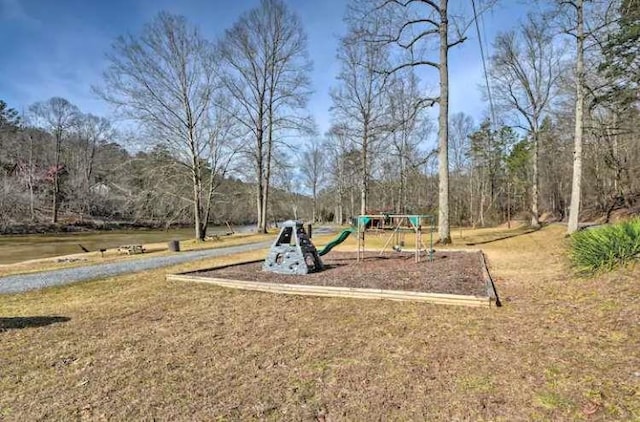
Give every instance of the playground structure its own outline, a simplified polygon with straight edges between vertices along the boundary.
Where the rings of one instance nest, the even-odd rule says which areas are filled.
[[[378,230],[391,230],[380,253],[381,256],[387,251],[393,240],[392,250],[399,252],[403,251],[414,253],[416,263],[420,262],[421,256],[426,255],[430,261],[434,254],[433,245],[433,235],[435,224],[435,220],[433,216],[428,214],[373,214],[369,215],[361,215],[357,217],[357,237],[358,241],[357,256],[358,261],[364,258],[365,250],[365,233],[369,227],[374,227]],[[415,249],[404,249],[404,242],[401,238],[405,232],[413,233],[415,237]],[[429,227],[429,248],[427,249],[423,241],[423,227]]]
[[[298,274],[302,275],[323,270],[323,264],[320,257],[328,253],[336,246],[344,241],[353,232],[352,228],[345,229],[332,241],[325,246],[322,250],[318,251],[313,244],[304,229],[302,221],[289,220],[283,223],[280,232],[278,236],[272,245],[263,265],[263,270],[273,272],[284,274]]]
[[[324,267],[320,257],[325,255],[355,232],[357,236],[357,262],[361,261],[365,254],[365,233],[375,221],[375,229],[383,231],[391,230],[380,253],[381,256],[387,251],[393,241],[392,249],[397,252],[413,252],[417,264],[423,256],[427,256],[430,261],[433,257],[433,241],[434,219],[431,215],[423,214],[373,214],[358,216],[353,227],[342,230],[337,237],[326,245],[322,250],[318,251],[305,231],[302,221],[296,220],[285,221],[263,264],[263,270],[283,274],[295,274],[302,275],[314,272],[321,271]],[[415,249],[405,249],[403,237],[406,232],[414,233],[415,239]],[[423,227],[425,227],[427,222],[429,229],[429,249],[423,241]]]
[[[278,236],[272,245],[263,265],[263,270],[284,274],[297,274],[302,275],[312,272],[322,270],[323,264],[315,247],[304,230],[302,221],[289,220],[283,223],[280,232]]]
[[[493,303],[500,307],[499,300],[487,268],[484,256],[481,250],[449,251],[441,256],[448,259],[434,259],[433,241],[434,221],[430,215],[388,214],[358,216],[353,220],[352,227],[343,230],[321,250],[317,250],[309,237],[311,226],[306,232],[301,221],[287,221],[282,224],[280,232],[264,261],[254,260],[202,270],[167,276],[169,280],[191,281],[209,283],[223,287],[274,293],[313,296],[400,300],[471,306],[489,306]],[[411,255],[398,254],[380,259],[373,259],[367,254],[366,264],[361,261],[365,258],[365,235],[366,230],[387,236],[383,248],[379,251],[380,255],[389,250],[397,252],[413,252],[417,265],[407,265]],[[321,257],[346,240],[351,233],[358,237],[358,259],[353,259],[351,253],[342,252],[323,263]],[[404,237],[408,232],[415,236],[415,249],[404,249]],[[430,227],[429,248],[423,243],[423,228]],[[430,262],[419,264],[420,260],[426,256]],[[289,277],[292,275],[307,275],[304,277]]]

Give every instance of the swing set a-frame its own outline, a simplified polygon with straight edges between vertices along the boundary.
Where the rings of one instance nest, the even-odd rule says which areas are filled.
[[[365,233],[375,220],[376,224],[376,229],[390,232],[379,255],[383,255],[387,250],[391,249],[397,252],[413,252],[416,263],[420,261],[423,256],[430,260],[433,259],[433,235],[435,224],[435,220],[433,216],[428,214],[365,214],[357,216],[357,236],[358,242],[357,261],[363,260],[365,253]],[[413,233],[415,237],[415,249],[405,249],[401,239],[406,232]],[[429,240],[429,248],[427,248],[423,240],[423,229],[428,226]]]

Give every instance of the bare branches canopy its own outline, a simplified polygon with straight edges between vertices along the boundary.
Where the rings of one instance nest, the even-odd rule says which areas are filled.
[[[234,117],[247,133],[248,139],[245,154],[255,171],[256,199],[259,230],[266,232],[273,159],[279,145],[285,144],[287,136],[303,133],[312,127],[305,113],[305,109],[310,91],[309,75],[311,64],[307,50],[307,38],[299,18],[282,0],[262,0],[259,6],[243,14],[225,34],[218,47],[225,69],[223,79],[224,88],[237,105]]]
[[[219,85],[218,65],[215,59],[213,45],[202,36],[199,30],[188,23],[185,18],[162,12],[150,24],[146,25],[140,36],[123,36],[117,39],[109,56],[109,66],[104,74],[104,88],[98,90],[105,100],[114,105],[121,114],[139,122],[158,140],[168,147],[183,166],[187,168],[192,182],[195,232],[198,239],[203,239],[206,233],[206,222],[202,218],[208,212],[214,189],[204,187],[204,165],[212,162],[212,157],[220,152],[218,141],[211,133],[217,119],[225,118],[215,108],[214,97]],[[208,168],[209,173],[224,172],[227,162],[222,161],[219,168]]]

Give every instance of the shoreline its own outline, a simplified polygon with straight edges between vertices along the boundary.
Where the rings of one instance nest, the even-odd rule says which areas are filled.
[[[84,221],[83,222],[67,223],[31,223],[15,224],[0,228],[0,236],[8,236],[38,235],[83,233],[119,231],[148,230],[168,231],[179,229],[186,229],[193,228],[193,223],[179,223],[171,224],[168,228],[165,224],[150,222],[108,222]],[[217,227],[226,227],[226,224],[211,224],[208,228]],[[241,224],[240,227],[244,227],[248,224]]]

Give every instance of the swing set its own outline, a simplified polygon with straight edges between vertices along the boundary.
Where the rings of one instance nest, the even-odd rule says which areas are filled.
[[[435,220],[433,216],[428,214],[366,214],[357,216],[357,236],[358,242],[357,261],[364,259],[365,251],[365,233],[369,227],[373,227],[375,222],[376,229],[390,232],[380,253],[381,256],[390,248],[397,252],[414,252],[415,262],[419,262],[424,255],[428,260],[432,260],[434,252],[433,245],[433,233],[435,229]],[[415,249],[404,249],[404,237],[405,233],[412,233],[415,237]],[[428,250],[423,240],[423,227],[429,227],[429,246]]]

